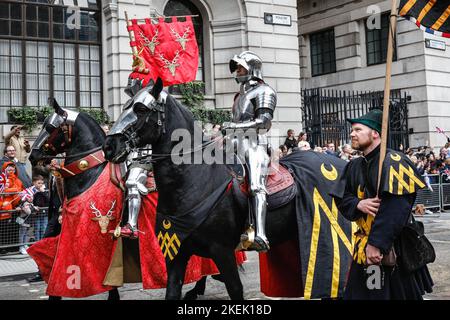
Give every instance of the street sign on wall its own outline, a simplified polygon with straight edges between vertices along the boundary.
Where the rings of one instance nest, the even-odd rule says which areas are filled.
[[[264,13],[264,23],[267,24],[279,25],[290,26],[292,25],[291,17],[290,15],[286,15],[270,13]]]

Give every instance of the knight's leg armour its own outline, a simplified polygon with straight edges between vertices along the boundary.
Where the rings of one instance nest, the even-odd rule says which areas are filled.
[[[128,178],[126,182],[126,186],[128,190],[128,224],[131,232],[133,233],[133,237],[137,237],[137,227],[139,214],[141,207],[142,201],[140,196],[146,195],[148,191],[145,185],[147,180],[147,170],[139,167],[132,167],[130,171]]]
[[[249,178],[251,194],[251,208],[255,217],[256,231],[256,236],[254,240],[254,244],[250,248],[263,252],[269,250],[269,242],[265,232],[265,228],[267,209],[266,192],[266,183],[269,164],[270,159],[262,146],[257,145],[249,148],[247,155],[247,166],[249,170]]]

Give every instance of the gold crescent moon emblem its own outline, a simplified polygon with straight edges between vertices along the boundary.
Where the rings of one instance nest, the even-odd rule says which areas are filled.
[[[164,219],[163,221],[163,225],[164,229],[165,229],[167,230],[171,228],[171,222],[167,220]]]
[[[400,155],[396,153],[397,154],[391,154],[390,156],[392,160],[397,161],[397,162],[401,160],[401,156]]]
[[[357,195],[358,199],[364,199],[364,194],[365,196],[364,190],[361,190],[361,185],[358,186]]]
[[[336,169],[333,165],[330,164],[331,168],[332,168],[330,171],[325,168],[325,164],[322,164],[321,167],[321,171],[324,177],[329,180],[332,181],[336,180],[338,176],[338,173]]]

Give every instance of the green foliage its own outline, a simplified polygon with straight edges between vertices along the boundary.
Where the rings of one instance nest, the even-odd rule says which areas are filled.
[[[83,112],[89,114],[97,123],[101,125],[109,123],[109,117],[106,111],[102,108],[86,108],[80,107],[82,108],[78,108],[79,113],[80,112]]]
[[[183,84],[176,85],[176,88],[178,88],[182,96],[183,104],[190,108],[203,107],[204,101],[204,82],[198,81],[194,81]]]
[[[224,122],[231,121],[231,112],[226,110],[209,109],[201,108],[191,108],[192,113],[193,112],[195,120],[201,121],[203,124],[208,123],[210,123],[214,125],[217,124],[222,125]]]
[[[24,125],[24,130],[30,132],[37,127],[39,123],[43,123],[44,118],[53,113],[53,108],[47,106],[42,107],[26,107],[10,108],[7,112],[9,118],[9,122],[16,124]]]
[[[46,119],[46,117],[54,113],[54,109],[48,105],[43,107],[24,107],[12,108],[7,111],[10,123],[24,125],[24,130],[30,132]],[[78,111],[87,113],[97,121],[101,125],[109,122],[109,117],[105,110],[101,108],[78,108]]]
[[[53,114],[54,112],[54,108],[53,108],[49,106],[45,106],[40,108],[40,112],[43,118],[42,122],[45,118]]]
[[[207,109],[204,108],[204,82],[198,81],[191,82],[174,86],[175,91],[179,91],[182,97],[182,103],[186,106],[191,110],[194,115],[195,120],[203,122],[203,124],[207,123],[218,124],[222,124],[223,122],[230,121],[231,117],[231,113],[225,110]]]

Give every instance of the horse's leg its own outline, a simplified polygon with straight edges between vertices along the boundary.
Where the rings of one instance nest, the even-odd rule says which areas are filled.
[[[234,250],[226,249],[220,250],[214,250],[214,252],[220,252],[220,254],[214,255],[213,259],[217,266],[220,272],[221,277],[225,284],[227,291],[229,295],[232,300],[243,300],[243,286],[239,276],[238,270],[235,257]]]
[[[168,264],[166,262],[167,270],[167,275],[168,277],[167,284],[165,300],[180,300],[182,292],[182,287],[184,280],[187,263],[190,258],[180,252],[177,256],[172,262]]]
[[[108,293],[108,299],[106,300],[120,300],[120,296],[117,288],[113,288],[115,289],[111,289]]]
[[[198,282],[197,280],[195,287],[187,292],[184,297],[183,300],[196,300],[199,294],[200,295],[204,295],[205,291],[206,285],[207,276],[203,276]]]
[[[48,300],[51,301],[57,301],[62,300],[62,297],[60,296],[49,296]]]

